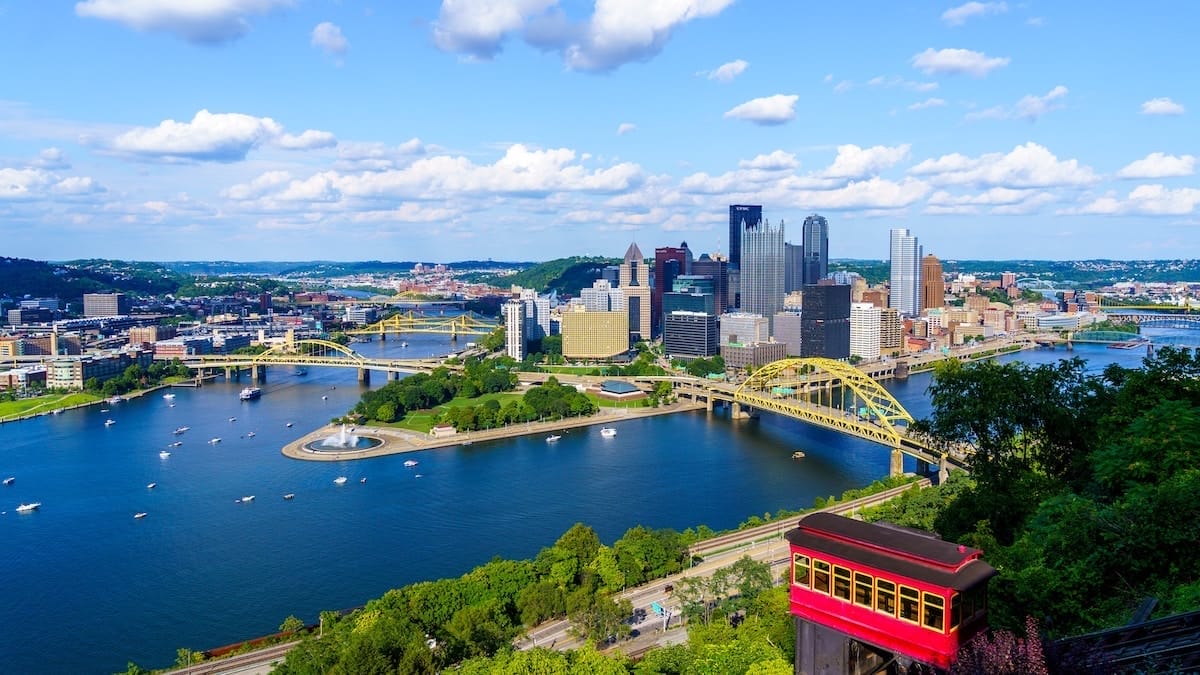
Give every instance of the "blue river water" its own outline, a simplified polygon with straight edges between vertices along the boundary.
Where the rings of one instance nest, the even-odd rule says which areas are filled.
[[[604,440],[595,428],[572,430],[553,445],[536,436],[354,462],[320,463],[285,459],[280,447],[350,409],[361,393],[354,369],[310,368],[305,375],[283,366],[270,371],[259,400],[241,402],[237,394],[246,382],[218,380],[199,388],[161,390],[137,399],[0,425],[0,474],[17,479],[0,491],[0,670],[7,673],[109,673],[124,670],[128,660],[152,668],[171,664],[177,648],[207,649],[275,631],[288,614],[313,622],[321,610],[354,607],[394,587],[415,581],[457,575],[493,557],[530,558],[576,522],[588,523],[609,543],[635,524],[681,529],[699,524],[728,529],[752,515],[811,505],[815,497],[833,495],[887,475],[889,452],[878,446],[768,414],[734,422],[719,414],[683,413],[617,423],[618,437]],[[365,354],[413,357],[447,353],[452,344],[444,337],[426,336],[353,346]],[[928,374],[886,384],[915,417],[928,415]],[[1075,352],[1097,368],[1114,361],[1134,366],[1145,352],[1080,346]],[[1014,357],[1030,363],[1053,361],[1069,354],[1061,349],[1027,352]],[[16,514],[17,504],[36,501],[44,505],[34,513]],[[802,463],[789,458],[795,448],[807,452]]]

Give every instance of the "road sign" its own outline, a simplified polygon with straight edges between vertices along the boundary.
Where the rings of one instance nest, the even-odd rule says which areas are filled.
[[[650,607],[652,611],[659,615],[664,614],[664,610],[662,606],[657,602],[652,602]]]

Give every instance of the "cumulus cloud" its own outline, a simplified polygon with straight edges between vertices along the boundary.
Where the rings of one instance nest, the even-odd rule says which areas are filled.
[[[889,76],[880,75],[872,78],[867,81],[867,85],[873,87],[880,87],[893,88],[898,87],[920,92],[927,92],[935,90],[940,86],[937,82],[922,82],[909,80],[895,75]]]
[[[795,117],[794,105],[798,99],[797,95],[776,94],[771,96],[756,98],[736,106],[725,113],[723,117],[746,120],[761,125],[779,125],[791,120]]]
[[[1146,101],[1141,104],[1141,114],[1148,115],[1176,116],[1184,114],[1185,110],[1183,105],[1175,102],[1170,97],[1161,97]]]
[[[633,131],[637,128],[635,124],[626,122],[619,125],[616,131],[616,135],[624,135]]]
[[[63,177],[51,171],[38,168],[10,168],[0,167],[0,203],[7,201],[41,200],[56,196],[75,196],[103,192],[104,188],[92,178],[73,176]]]
[[[887,180],[876,176],[863,181],[852,181],[843,187],[830,190],[810,190],[796,193],[792,203],[814,209],[895,209],[907,207],[925,197],[931,188],[924,181],[907,178],[899,182]]]
[[[787,153],[782,150],[776,150],[766,155],[760,154],[750,160],[741,160],[738,168],[765,171],[775,171],[797,169],[800,164],[794,154]]]
[[[1075,215],[1110,215],[1132,213],[1144,215],[1188,215],[1194,213],[1200,205],[1200,189],[1192,188],[1169,189],[1160,184],[1136,186],[1123,201],[1110,195],[1099,198],[1080,208],[1064,210],[1060,213]]]
[[[239,38],[249,30],[248,16],[265,14],[275,9],[292,6],[296,0],[193,0],[189,1],[145,0],[84,0],[75,4],[75,12],[79,16],[118,22],[139,31],[162,31],[172,33],[190,42],[201,44],[218,44]]]
[[[1077,160],[1060,160],[1045,147],[1032,142],[1017,146],[1008,153],[989,153],[973,158],[956,153],[922,161],[908,170],[911,175],[927,176],[929,181],[937,185],[968,185],[1019,188],[1062,186],[1080,186],[1094,183],[1098,178],[1090,167],[1080,165]]]
[[[501,49],[501,45],[507,35],[522,28],[530,18],[556,5],[558,0],[443,0],[439,15],[433,26],[434,43],[441,49],[450,52],[464,54],[480,59],[492,59]]]
[[[348,42],[344,36],[340,27],[330,22],[323,22],[315,26],[311,34],[311,46],[321,50],[326,54],[332,56],[343,56],[349,48]]]
[[[251,149],[265,145],[272,145],[285,149],[310,149],[334,145],[337,141],[330,132],[308,130],[298,135],[285,134],[282,126],[270,118],[261,118],[239,113],[212,113],[202,108],[189,123],[167,119],[155,127],[140,127],[124,132],[111,140],[109,147],[118,153],[148,159],[171,161],[212,161],[227,162],[243,160]]]
[[[942,21],[950,26],[960,26],[970,18],[1005,13],[1008,9],[1006,2],[980,2],[972,1],[945,11],[941,16]]]
[[[1011,59],[1007,57],[988,57],[985,53],[962,49],[942,49],[936,51],[930,48],[912,57],[912,63],[914,67],[928,75],[947,75],[964,74],[976,77],[984,77],[993,70],[1009,65]]]
[[[1130,179],[1151,179],[1187,176],[1194,175],[1196,159],[1193,155],[1174,156],[1159,152],[1155,152],[1142,159],[1132,162],[1117,172],[1116,177]]]
[[[946,105],[946,101],[943,99],[935,97],[931,97],[923,101],[911,104],[910,104],[907,109],[912,111],[921,110],[934,107],[941,107]]]
[[[44,169],[52,171],[69,169],[71,165],[65,153],[59,148],[51,147],[40,151],[37,157],[33,159],[30,165],[35,168]]]
[[[704,73],[707,79],[714,80],[724,83],[729,83],[745,71],[749,64],[746,60],[740,59],[723,64],[714,70]]]
[[[908,158],[911,146],[907,144],[893,147],[879,146],[864,148],[852,144],[838,145],[836,156],[831,166],[822,173],[823,178],[859,178],[876,173],[891,167]]]

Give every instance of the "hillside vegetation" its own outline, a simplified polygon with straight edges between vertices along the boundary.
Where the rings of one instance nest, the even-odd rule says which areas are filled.
[[[605,266],[620,263],[618,260],[601,257],[569,257],[541,263],[513,275],[481,277],[483,281],[502,288],[515,285],[534,289],[541,293],[556,292],[577,297],[581,288],[590,287],[595,280],[599,279]]]

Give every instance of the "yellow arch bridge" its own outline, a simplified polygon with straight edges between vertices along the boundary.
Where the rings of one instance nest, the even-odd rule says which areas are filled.
[[[720,383],[706,386],[710,395],[729,400],[736,404],[769,411],[881,444],[892,449],[891,472],[895,476],[903,471],[903,455],[908,455],[923,463],[936,466],[966,468],[970,447],[948,447],[908,428],[915,421],[910,413],[885,389],[875,380],[850,364],[826,358],[797,358],[777,361],[762,367],[736,388]]]
[[[487,336],[498,327],[498,322],[471,312],[452,316],[428,315],[409,311],[397,314],[360,328],[346,331],[348,335],[363,336],[379,336],[382,341],[389,334],[414,333],[437,334],[449,334],[453,340],[460,336]]]
[[[368,358],[345,346],[330,341],[314,339],[284,341],[258,354],[196,355],[180,359],[183,364],[195,369],[224,369],[227,376],[240,369],[249,368],[255,380],[265,379],[266,367],[274,365],[309,366],[326,366],[358,369],[359,381],[369,382],[369,371],[376,370],[387,372],[390,378],[398,378],[401,373],[428,372],[441,365],[440,359],[408,359]]]

